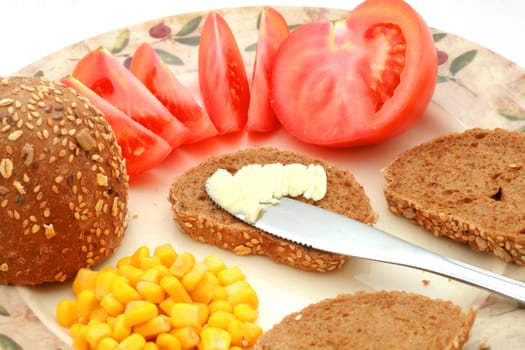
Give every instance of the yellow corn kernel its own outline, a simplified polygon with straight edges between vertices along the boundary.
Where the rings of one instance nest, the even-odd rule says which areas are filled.
[[[93,310],[89,316],[89,321],[94,321],[105,322],[108,316],[108,314],[101,305],[97,305],[94,310]]]
[[[72,345],[74,349],[79,350],[89,350],[90,346],[85,336],[85,333],[87,329],[87,325],[81,325],[84,327],[79,328],[76,332],[75,336],[73,336],[73,340]]]
[[[254,323],[250,322],[245,322],[244,325],[244,340],[242,346],[246,347],[246,346],[250,347],[254,345],[262,334],[263,332],[262,328],[258,325]]]
[[[161,279],[160,284],[162,288],[166,291],[173,301],[178,302],[191,303],[191,298],[186,290],[181,283],[179,279],[174,276],[168,275]]]
[[[95,309],[98,305],[96,298],[95,291],[91,289],[81,290],[77,297],[78,311],[79,322],[83,323],[87,323],[91,314]]]
[[[226,300],[228,295],[227,296],[226,288],[225,290],[224,286],[216,286],[214,289],[214,295],[212,299],[213,301],[222,300]]]
[[[210,272],[216,275],[222,270],[226,268],[226,266],[222,259],[216,254],[211,254],[204,259],[203,262],[207,265]]]
[[[148,270],[148,269],[152,268],[161,264],[160,258],[158,257],[152,257],[148,256],[146,257],[142,257],[140,260],[139,264],[139,268],[144,271]]]
[[[168,332],[171,330],[171,326],[170,317],[163,315],[159,315],[154,317],[148,321],[144,322],[133,327],[133,332],[140,334],[146,339],[150,339],[159,334]]]
[[[126,279],[131,286],[134,287],[138,281],[142,280],[143,271],[139,268],[130,264],[128,265],[123,265],[118,268],[118,274]]]
[[[176,277],[180,279],[192,268],[195,263],[195,257],[191,253],[185,252],[178,255],[176,259],[170,268],[170,272]]]
[[[95,289],[96,275],[97,277],[98,272],[91,270],[87,268],[81,268],[77,273],[73,281],[72,286],[73,291],[77,296],[82,290],[89,289]]]
[[[85,334],[85,330],[87,327],[87,325],[82,323],[74,323],[70,328],[70,334],[72,338],[74,338],[83,334]]]
[[[122,314],[117,316],[116,315],[114,323],[112,327],[112,337],[118,341],[122,341],[123,340],[130,335],[131,335],[131,327],[127,326],[125,322],[124,314]]]
[[[197,302],[208,303],[213,299],[215,291],[215,287],[218,285],[218,281],[215,275],[207,271],[195,287],[189,294],[193,301]],[[185,277],[189,275],[188,273]]]
[[[197,346],[200,340],[200,336],[193,327],[181,327],[183,328],[178,328],[171,331],[170,334],[174,335],[179,341],[181,345],[182,349],[192,349]]]
[[[154,251],[154,256],[159,257],[162,264],[167,267],[170,267],[176,259],[177,258],[177,254],[176,252],[170,244],[164,244],[166,245],[157,246]]]
[[[110,337],[107,337],[100,340],[96,348],[96,350],[114,350],[118,347],[119,343],[114,339]]]
[[[229,322],[227,330],[228,332],[231,336],[231,343],[234,345],[240,346],[244,346],[243,342],[242,344],[244,338],[245,332],[244,322],[241,321],[237,319],[235,319],[230,322]]]
[[[158,304],[165,299],[165,293],[163,289],[160,285],[153,282],[145,281],[139,281],[136,286],[138,292],[144,299],[153,303]]]
[[[68,327],[72,326],[78,319],[78,302],[71,300],[61,300],[57,305],[56,309],[57,321],[61,326]]]
[[[111,293],[120,303],[126,304],[134,300],[139,300],[140,296],[138,292],[132,287],[124,277],[120,276],[114,281],[112,288]]]
[[[160,282],[161,278],[168,274],[169,272],[169,268],[163,265],[157,265],[148,269],[142,274],[141,279],[142,281],[146,281],[153,282],[158,284]]]
[[[143,349],[144,350],[159,350],[159,348],[157,344],[153,342],[150,341],[146,343]]]
[[[126,306],[124,314],[124,321],[126,326],[131,327],[149,320],[158,315],[158,311],[157,306],[150,302],[143,300],[136,300],[128,303]]]
[[[124,311],[125,307],[125,305],[121,302],[110,292],[111,293],[107,294],[101,299],[100,304],[102,308],[106,311],[108,315],[112,316],[116,316]]]
[[[209,312],[210,314],[217,311],[221,310],[229,313],[233,313],[233,309],[232,305],[225,300],[216,300],[211,302],[208,306]]]
[[[203,329],[201,334],[202,350],[229,350],[231,342],[231,336],[226,330],[218,328],[212,327],[207,327]]]
[[[234,306],[238,304],[246,304],[250,305],[253,309],[257,309],[259,303],[258,298],[256,293],[249,283],[245,281],[241,280],[232,283],[232,284],[225,286],[226,291],[228,296],[227,301]]]
[[[172,325],[176,328],[189,327],[195,327],[200,330],[201,326],[199,315],[200,309],[199,305],[185,303],[175,303],[172,308],[170,317]]]
[[[181,282],[187,291],[191,291],[195,289],[195,288],[204,276],[208,270],[208,268],[206,264],[200,262],[196,262],[188,272],[182,277]]]
[[[159,334],[159,335],[156,340],[156,343],[160,350],[182,350],[182,347],[179,340],[173,335],[169,333],[162,333],[164,334]]]
[[[238,304],[233,307],[233,313],[239,320],[247,322],[254,322],[257,318],[257,311],[253,309],[250,305],[246,304]]]
[[[233,267],[227,268],[220,271],[217,275],[219,281],[222,286],[226,286],[238,281],[244,281],[245,277],[239,267],[235,266]]]
[[[140,268],[140,264],[142,259],[150,256],[150,252],[149,248],[145,246],[141,246],[131,255],[131,259],[130,261],[131,265],[136,266],[134,267]]]
[[[130,335],[120,342],[120,343],[116,349],[119,350],[141,350],[145,347],[146,341],[140,334],[135,333]]]
[[[208,305],[205,303],[194,302],[193,305],[196,305],[198,308],[198,314],[199,322],[202,326],[203,325],[207,322],[209,316],[209,312]]]
[[[96,282],[95,291],[97,300],[101,300],[105,295],[111,292],[114,283],[118,277],[117,273],[110,271],[103,271],[98,273],[96,277]]]
[[[233,346],[228,350],[244,350],[242,347],[238,346]]]
[[[126,256],[119,259],[116,264],[117,270],[122,266],[127,265],[131,265],[131,256]]]
[[[170,316],[172,308],[175,303],[175,302],[169,297],[164,300],[158,305],[161,312],[166,315]]]
[[[228,326],[231,321],[235,320],[235,316],[231,313],[222,310],[218,310],[210,314],[207,325],[212,327],[219,328],[226,330],[228,329]]]
[[[85,333],[85,337],[89,344],[94,348],[96,348],[98,344],[103,338],[110,337],[112,333],[112,331],[109,325],[105,323],[101,322],[96,322],[88,325]]]

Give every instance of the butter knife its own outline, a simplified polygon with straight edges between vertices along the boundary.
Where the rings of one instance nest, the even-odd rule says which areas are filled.
[[[324,251],[419,269],[445,276],[490,291],[506,296],[525,303],[525,283],[502,275],[443,256],[387,233],[374,227],[321,208],[287,197],[279,199],[279,204],[266,206],[260,218],[255,222],[251,222],[246,219],[243,213],[230,213],[245,222],[280,238]]]

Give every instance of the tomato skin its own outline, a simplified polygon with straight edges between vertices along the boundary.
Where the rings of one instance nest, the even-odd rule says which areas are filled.
[[[170,145],[163,139],[145,127],[135,121],[94,92],[73,76],[68,76],[60,81],[65,85],[75,90],[81,95],[85,97],[97,108],[101,111],[112,128],[117,141],[121,148],[122,154],[126,161],[126,168],[130,178],[134,178],[152,168],[164,160],[170,153],[172,149]]]
[[[104,48],[100,48],[89,53],[80,60],[75,67],[72,75],[92,90],[136,121],[163,138],[175,149],[187,139],[189,133],[188,129],[167,110],[162,104],[130,71],[123,66],[117,58],[113,56]]]
[[[146,43],[142,43],[136,50],[131,62],[130,70],[157,98],[167,109],[189,129],[189,136],[184,143],[194,143],[218,134],[217,130],[204,109],[198,105],[188,89],[181,84],[175,75],[165,63],[161,59],[152,47]]]
[[[244,63],[240,52],[232,32],[224,18],[216,12],[210,12],[207,16],[202,29],[199,48],[198,59],[199,85],[205,107],[210,117],[220,134],[224,134],[239,131],[245,127],[250,97],[249,86]]]
[[[289,29],[286,21],[280,13],[271,7],[264,7],[261,14],[260,22],[254,67],[251,85],[251,94],[248,112],[247,129],[250,131],[267,132],[278,128],[280,124],[270,104],[270,79],[271,71],[276,53],[281,44],[289,36]]]
[[[367,145],[383,141],[398,135],[407,130],[421,118],[431,100],[437,77],[437,57],[431,31],[418,13],[402,0],[366,0],[348,14],[345,19],[334,22],[314,22],[303,25],[290,34],[277,53],[272,73],[271,92],[272,106],[285,129],[300,140],[310,143],[334,147]],[[375,28],[385,29],[385,36],[373,34]],[[402,54],[396,51],[399,47],[403,49]],[[399,36],[404,41],[398,45]],[[377,69],[377,62],[381,68]]]

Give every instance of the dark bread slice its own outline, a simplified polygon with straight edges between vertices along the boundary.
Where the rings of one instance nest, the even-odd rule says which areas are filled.
[[[175,220],[180,228],[195,240],[208,243],[234,252],[239,255],[256,254],[266,255],[275,261],[305,270],[328,271],[340,268],[349,258],[345,256],[324,252],[277,238],[242,222],[215,205],[205,192],[205,180],[221,167],[233,173],[247,164],[291,163],[318,164],[323,166],[327,174],[327,192],[324,198],[312,204],[369,224],[375,223],[376,216],[362,187],[349,171],[330,165],[325,160],[314,159],[299,153],[268,147],[254,147],[227,154],[212,156],[175,179],[170,189],[169,197]],[[304,200],[303,196],[297,199]]]
[[[463,311],[460,307],[451,302],[438,299],[432,299],[422,295],[398,291],[380,291],[376,292],[358,292],[354,294],[346,294],[312,304],[300,311],[290,314],[260,337],[255,345],[254,350],[333,350],[376,349],[416,350],[460,350],[468,339],[475,316],[474,310]]]
[[[466,243],[475,251],[488,251],[507,262],[512,261],[521,265],[525,265],[525,134],[519,132],[500,129],[489,130],[475,128],[463,132],[446,135],[422,144],[399,155],[383,170],[386,183],[384,193],[389,209],[394,213],[406,218],[430,231],[437,236],[446,236],[456,241]]]

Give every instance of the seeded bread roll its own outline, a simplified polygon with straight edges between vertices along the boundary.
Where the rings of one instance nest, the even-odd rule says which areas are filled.
[[[219,168],[225,169],[233,173],[244,166],[251,164],[289,163],[318,164],[323,166],[327,175],[327,192],[324,198],[312,203],[318,206],[369,224],[375,223],[376,216],[362,187],[349,171],[330,165],[325,160],[314,159],[299,153],[268,147],[255,147],[231,153],[210,157],[197,166],[189,170],[174,180],[169,195],[175,220],[180,229],[196,240],[214,245],[234,252],[239,255],[257,254],[266,255],[274,261],[306,270],[314,270],[323,272],[338,269],[348,260],[347,256],[329,253],[292,243],[275,237],[244,223],[220,208],[212,202],[205,190],[205,181]],[[301,196],[296,199],[307,201]]]
[[[393,213],[404,217],[425,228],[437,236],[446,236],[456,241],[467,243],[473,250],[490,252],[505,261],[525,265],[525,133],[500,129],[488,130],[476,128],[440,137],[420,145],[397,156],[384,170],[385,183],[384,192],[388,206]]]
[[[90,267],[108,258],[117,248],[125,231],[127,220],[128,177],[120,149],[109,126],[103,116],[83,98],[58,83],[52,83],[42,78],[30,77],[0,78],[0,240],[0,284],[31,285],[55,281],[62,281],[74,275],[82,267]]]
[[[310,305],[298,312],[290,314],[260,337],[253,350],[344,350],[367,349],[425,350],[460,350],[468,339],[475,316],[474,310],[464,311],[459,307],[448,301],[433,299],[417,294],[398,291],[380,291],[376,292],[360,292],[342,295]]]

